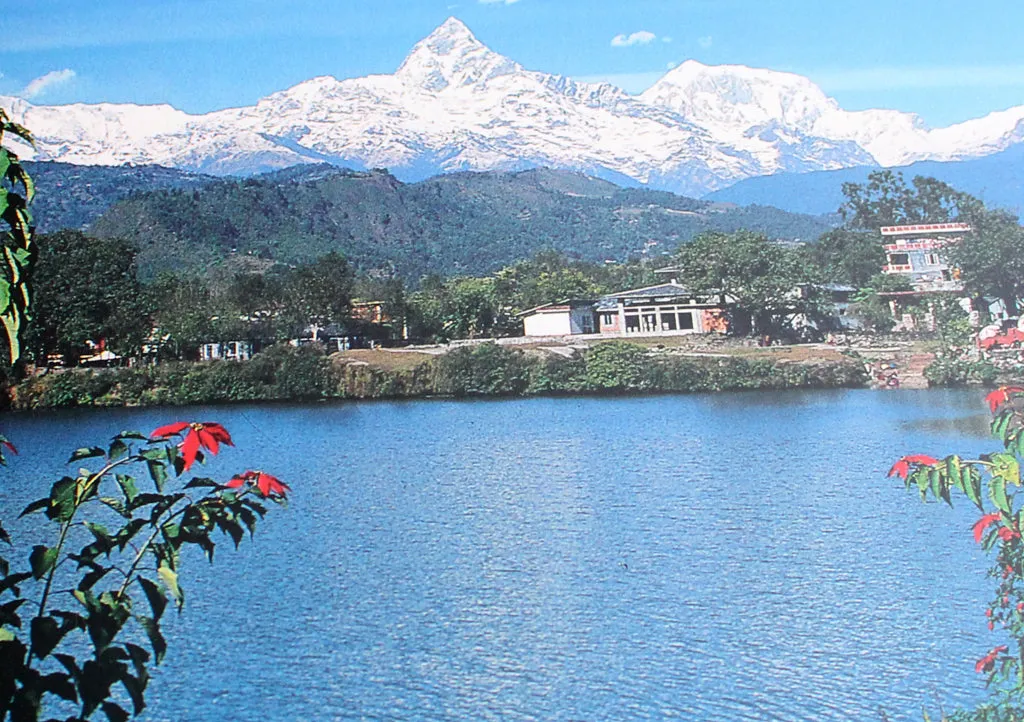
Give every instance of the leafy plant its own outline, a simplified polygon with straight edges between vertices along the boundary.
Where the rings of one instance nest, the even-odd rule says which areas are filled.
[[[1002,716],[993,710],[1008,710],[1024,705],[1024,542],[1021,537],[1024,526],[1024,504],[1017,501],[1018,491],[1022,484],[1021,467],[1024,456],[1024,387],[1002,387],[986,396],[993,415],[991,431],[1003,444],[1004,449],[972,460],[953,454],[942,459],[920,454],[906,455],[894,464],[888,475],[903,478],[908,489],[917,488],[923,501],[932,498],[951,504],[954,491],[963,495],[983,514],[973,528],[974,539],[995,556],[989,575],[996,580],[995,596],[984,611],[991,631],[999,629],[1009,637],[977,660],[975,668],[978,673],[987,675],[989,684],[995,689],[999,705],[979,708],[977,719],[1021,719],[1016,716]],[[955,719],[973,719],[971,715],[963,715]]]
[[[123,431],[106,446],[76,449],[68,461],[92,464],[54,482],[48,494],[29,504],[21,515],[41,515],[53,534],[50,543],[33,545],[21,570],[12,571],[11,561],[0,557],[0,720],[33,721],[56,710],[69,722],[90,719],[99,711],[111,722],[122,722],[144,710],[150,660],[160,663],[168,650],[160,624],[169,603],[181,610],[186,600],[181,578],[185,547],[197,546],[212,563],[218,535],[227,536],[237,548],[267,511],[266,502],[284,504],[289,487],[263,471],[246,471],[221,484],[204,477],[185,478],[195,463],[233,443],[228,431],[218,424],[179,422],[158,428],[151,435]],[[0,540],[12,546],[12,538],[0,525]],[[15,451],[8,441],[0,437],[0,450]],[[148,639],[149,650],[131,641]]]
[[[13,151],[3,146],[4,134],[8,133],[32,145],[32,135],[27,129],[9,120],[5,112],[0,108],[0,218],[10,229],[3,234],[3,262],[0,266],[0,319],[6,336],[11,366],[21,358],[21,340],[25,324],[29,320],[30,290],[30,277],[36,253],[33,241],[32,219],[27,207],[34,197],[34,185]]]

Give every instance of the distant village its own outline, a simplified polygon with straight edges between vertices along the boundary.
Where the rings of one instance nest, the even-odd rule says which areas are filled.
[[[660,337],[700,334],[729,334],[732,298],[726,293],[693,293],[679,278],[680,270],[670,266],[656,272],[666,280],[653,286],[626,289],[596,298],[569,298],[531,308],[518,314],[524,340],[546,340]],[[909,280],[910,289],[878,293],[887,301],[895,332],[935,331],[936,320],[930,302],[939,297],[955,297],[978,333],[978,345],[983,353],[1001,345],[1010,346],[1024,341],[1024,332],[1006,325],[1010,317],[1001,299],[986,299],[986,308],[980,310],[964,293],[957,269],[951,268],[940,253],[944,245],[961,241],[973,231],[967,223],[932,223],[881,227],[886,259],[882,272]],[[395,340],[372,330],[392,323],[380,301],[354,301],[352,307],[353,326],[320,328],[312,325],[304,336],[289,342],[296,346],[314,343],[325,344],[329,351],[344,351],[351,348],[409,343],[404,329]],[[818,284],[814,288],[824,300],[825,318],[810,319],[797,316],[789,320],[794,330],[806,340],[822,340],[837,334],[865,332],[863,321],[850,311],[859,289],[844,284]],[[246,360],[259,349],[253,341],[236,340],[205,343],[200,350],[201,360]],[[803,285],[792,290],[794,299],[808,293],[812,288]],[[780,339],[758,338],[760,344],[773,344]],[[104,360],[101,355],[83,362]],[[982,328],[982,317],[990,321]]]

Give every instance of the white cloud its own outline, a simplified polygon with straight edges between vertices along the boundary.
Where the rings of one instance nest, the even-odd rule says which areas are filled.
[[[698,38],[697,42],[700,47],[706,49],[711,47],[713,43],[713,37],[709,35],[710,36],[703,36]]]
[[[51,71],[30,81],[19,94],[22,98],[33,99],[47,92],[54,87],[65,84],[73,79],[76,75],[75,71],[67,69]]]
[[[628,35],[624,34],[619,34],[612,38],[611,42],[611,46],[616,47],[626,47],[636,45],[645,45],[650,43],[657,39],[657,35],[648,31],[641,30]]]
[[[503,4],[507,5],[514,4],[520,0],[477,0],[481,4]]]

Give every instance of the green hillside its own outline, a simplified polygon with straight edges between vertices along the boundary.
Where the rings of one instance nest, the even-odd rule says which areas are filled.
[[[23,163],[36,184],[37,194],[32,209],[39,232],[48,233],[63,229],[83,229],[87,227],[118,201],[134,193],[169,188],[196,188],[214,180],[212,177],[154,165],[132,166],[84,166],[58,162],[28,162]]]
[[[146,278],[168,268],[220,273],[268,262],[298,263],[340,250],[362,271],[388,270],[412,279],[427,274],[484,274],[548,248],[588,261],[621,261],[631,256],[665,254],[702,231],[748,228],[782,239],[813,240],[830,227],[827,220],[760,207],[741,208],[687,198],[664,192],[624,188],[579,174],[541,169],[514,173],[458,173],[404,185],[385,171],[357,172],[314,166],[243,180],[218,181],[194,188],[138,193],[117,203],[91,226],[93,235],[126,238],[139,246],[140,274]]]

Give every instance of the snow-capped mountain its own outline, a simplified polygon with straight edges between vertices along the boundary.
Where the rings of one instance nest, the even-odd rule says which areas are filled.
[[[806,77],[773,71],[686,61],[638,97],[610,85],[578,82],[566,77],[527,70],[479,42],[464,24],[452,17],[416,46],[394,74],[343,80],[322,76],[261,99],[256,105],[192,116],[168,106],[96,105],[35,106],[16,98],[0,98],[15,120],[34,130],[37,149],[23,149],[24,157],[87,164],[152,163],[215,174],[249,174],[306,162],[329,162],[358,167],[388,167],[403,179],[416,179],[442,172],[465,170],[507,170],[541,166],[575,169],[622,183],[633,182],[695,195],[750,177],[780,172],[832,169],[869,164],[896,165],[917,160],[970,158],[999,151],[1024,140],[1024,106],[947,128],[928,130],[916,115],[889,110],[845,111]]]

